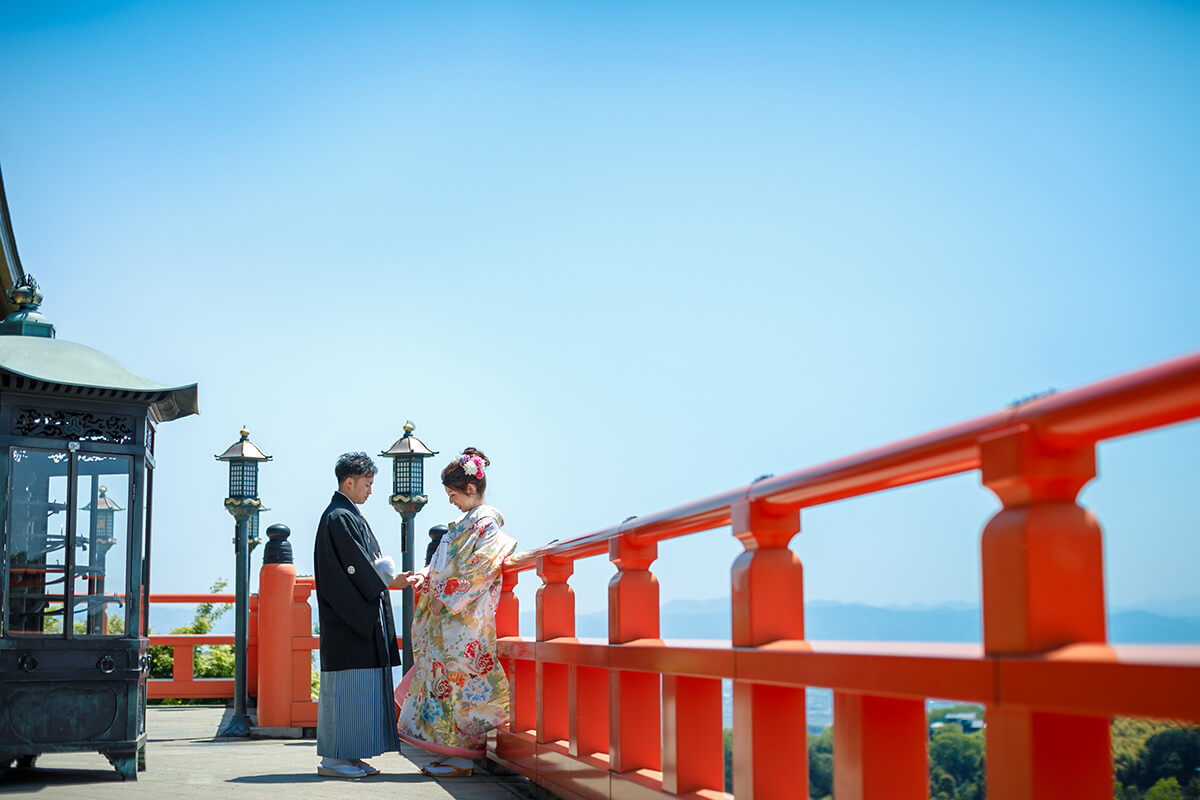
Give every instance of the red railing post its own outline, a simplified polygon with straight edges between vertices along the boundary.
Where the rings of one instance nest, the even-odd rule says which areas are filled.
[[[316,710],[312,695],[312,666],[314,650],[310,647],[297,647],[297,639],[312,639],[312,610],[308,599],[316,584],[311,577],[301,580],[297,579],[293,586],[291,610],[291,686],[290,727],[314,727],[316,722]]]
[[[519,601],[515,594],[515,590],[519,577],[519,572],[502,572],[502,586],[496,613],[496,623],[497,637],[514,637],[519,636]]]
[[[191,643],[186,645],[177,645],[172,647],[173,664],[172,669],[172,681],[178,684],[184,682],[190,685],[194,680],[194,647]]]
[[[921,700],[873,696],[839,691],[834,693],[834,797],[850,800],[927,800],[929,783],[925,703]]]
[[[781,639],[804,639],[803,566],[787,545],[800,529],[799,510],[772,508],[765,503],[742,500],[731,506],[732,531],[746,549],[735,561],[731,572],[732,593],[732,642],[735,647],[754,647]],[[733,789],[738,800],[789,800],[808,796],[806,706],[804,688],[781,687],[734,680],[734,718]]]
[[[981,445],[982,482],[998,496],[1004,506],[986,525],[982,537],[984,644],[988,656],[1035,653],[1077,642],[1106,642],[1101,528],[1093,516],[1076,503],[1077,494],[1095,475],[1095,446],[1061,451],[1050,446],[1028,425],[983,438]],[[987,714],[987,794],[994,800],[1047,800],[1064,797],[1110,798],[1113,778],[1109,719],[1064,715],[992,705]]]
[[[668,674],[663,676],[663,790],[678,795],[706,789],[720,792],[724,790],[724,771],[721,680]]]
[[[566,583],[573,573],[573,561],[551,557],[539,557],[537,571],[543,583],[536,594],[536,638],[538,642],[563,637],[573,637],[575,633],[575,606],[573,589]],[[539,658],[536,667],[536,716],[537,742],[542,743],[569,739],[567,664],[543,663]]]
[[[521,659],[501,659],[510,681],[510,731],[527,731],[537,727],[536,667],[534,663]],[[519,637],[519,601],[515,594],[519,572],[504,572],[502,578],[502,589],[497,611],[497,637]]]
[[[292,673],[293,665],[293,638],[296,632],[293,617],[296,571],[293,563],[268,563],[264,561],[260,571],[258,601],[258,726],[263,727],[290,727],[293,689]],[[311,637],[311,627],[303,634]]]
[[[535,776],[537,768],[536,735],[538,707],[536,661],[528,656],[535,656],[526,652],[520,654],[527,657],[514,657],[504,642],[499,642],[497,650],[509,681],[510,693],[510,711],[507,731],[499,729],[490,736],[490,746],[495,757],[519,770],[532,780]],[[498,602],[496,622],[498,638],[519,639],[519,602],[514,591],[518,583],[519,570],[504,570],[502,574],[501,594]]]
[[[609,681],[607,669],[572,665],[568,674],[568,689],[571,706],[569,712],[569,754],[574,757],[587,757],[597,753],[607,753],[609,745]]]
[[[610,769],[616,773],[645,769],[661,770],[660,675],[653,673],[612,669],[609,677]],[[642,542],[629,535],[619,535],[609,541],[609,557],[619,570],[608,586],[610,644],[622,644],[641,639],[658,639],[660,635],[659,618],[660,611],[658,580],[648,569],[657,556],[657,542]]]

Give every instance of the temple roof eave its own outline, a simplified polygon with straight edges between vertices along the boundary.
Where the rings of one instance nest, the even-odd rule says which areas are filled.
[[[198,413],[197,385],[172,386],[154,381],[137,374],[106,354],[81,344],[56,339],[24,336],[0,336],[0,371],[48,384],[159,396],[150,403],[159,421],[168,421]]]

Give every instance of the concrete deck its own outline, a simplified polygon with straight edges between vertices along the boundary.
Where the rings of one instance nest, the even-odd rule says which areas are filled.
[[[87,798],[93,800],[139,798],[211,798],[231,795],[316,800],[323,798],[387,798],[397,800],[529,800],[528,783],[516,776],[497,776],[478,771],[472,778],[434,779],[420,774],[419,767],[433,758],[427,752],[405,745],[402,754],[386,754],[370,760],[383,774],[351,781],[322,778],[314,773],[318,761],[315,740],[215,739],[225,709],[217,707],[183,706],[158,706],[147,709],[147,771],[139,773],[137,782],[123,782],[104,757],[94,753],[42,755],[32,770],[12,769],[0,779],[0,794],[35,794],[44,798]]]

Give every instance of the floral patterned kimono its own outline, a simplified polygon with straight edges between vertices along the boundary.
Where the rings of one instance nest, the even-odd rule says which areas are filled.
[[[509,684],[496,653],[495,614],[501,589],[501,564],[515,549],[516,542],[502,531],[503,518],[495,508],[483,504],[458,518],[442,538],[426,572],[426,581],[416,598],[412,629],[414,665],[396,690],[396,700],[402,705],[397,725],[401,739],[441,755],[477,758],[485,752],[487,731],[507,723],[509,706]],[[444,604],[436,611],[430,610],[434,596]]]

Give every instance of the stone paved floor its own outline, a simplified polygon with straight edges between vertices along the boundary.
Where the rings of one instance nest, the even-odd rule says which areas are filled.
[[[437,780],[422,775],[418,768],[432,757],[416,748],[405,746],[402,754],[388,754],[371,759],[382,775],[350,781],[322,778],[314,774],[317,760],[315,740],[237,740],[215,739],[224,709],[213,707],[159,707],[147,709],[147,771],[140,773],[136,782],[124,782],[99,754],[48,754],[40,757],[34,770],[11,770],[0,778],[0,794],[35,794],[40,798],[84,798],[91,800],[138,798],[212,798],[236,794],[246,797],[271,797],[313,800],[324,798],[389,798],[399,800],[528,800],[527,783],[517,776],[495,776],[477,771],[475,777]]]

